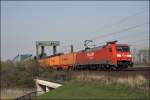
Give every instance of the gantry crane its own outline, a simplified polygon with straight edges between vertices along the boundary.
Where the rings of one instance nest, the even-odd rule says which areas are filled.
[[[53,55],[55,55],[57,51],[57,47],[58,45],[59,47],[60,43],[59,41],[36,41],[36,58],[38,59],[40,57],[46,56],[45,53],[45,46],[52,46],[53,48]],[[41,53],[39,56],[39,47],[41,47]]]

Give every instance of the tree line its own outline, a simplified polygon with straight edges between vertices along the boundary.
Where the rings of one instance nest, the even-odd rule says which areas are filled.
[[[24,62],[20,62],[14,63],[12,61],[8,60],[9,61],[1,61],[0,71],[1,77],[1,88],[12,88],[17,87],[28,88],[32,87],[32,89],[35,85],[34,80],[36,77],[43,76],[47,76],[47,77],[51,76],[52,72],[51,74],[52,70],[50,69],[45,67],[41,67],[37,62],[38,61],[32,60]]]

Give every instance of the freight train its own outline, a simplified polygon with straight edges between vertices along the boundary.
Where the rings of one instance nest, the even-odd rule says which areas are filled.
[[[130,50],[129,45],[125,44],[117,44],[117,41],[110,41],[112,42],[107,42],[106,45],[100,46],[79,51],[65,54],[59,54],[51,56],[46,57],[38,60],[39,64],[42,66],[46,66],[53,69],[63,69],[84,70],[98,70],[102,69],[107,70],[119,70],[128,68],[133,66],[132,57]]]

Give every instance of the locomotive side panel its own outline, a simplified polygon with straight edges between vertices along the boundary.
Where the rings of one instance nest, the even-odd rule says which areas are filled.
[[[107,46],[96,49],[91,50],[82,52],[78,52],[77,55],[77,65],[81,65],[96,64],[104,64],[115,65],[117,61],[116,60],[116,54],[115,45],[107,45]]]
[[[76,64],[79,65],[83,65],[89,63],[87,62],[88,60],[86,53],[87,52],[78,52],[76,58]]]
[[[108,58],[108,52],[107,48],[103,48],[99,49],[99,50],[95,52],[94,60],[96,63],[97,64],[107,64]]]
[[[108,56],[107,58],[107,52],[108,52],[106,48],[100,48],[98,49],[89,51],[81,52],[77,53],[77,64],[80,65],[97,64],[105,64],[107,60]]]
[[[116,44],[110,44],[106,46],[104,50],[105,54],[105,63],[109,65],[116,65],[117,64],[116,61],[117,63],[116,59],[117,61],[116,56],[116,49],[115,48]]]
[[[116,44],[112,44],[111,48],[112,46],[112,53],[113,51],[112,55],[112,59],[113,65],[117,66],[117,56],[116,58],[117,53],[116,48]]]

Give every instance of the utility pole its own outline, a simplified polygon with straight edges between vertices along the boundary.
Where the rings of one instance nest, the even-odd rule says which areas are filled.
[[[136,62],[136,50],[137,49],[133,48],[133,62]]]
[[[74,50],[72,49],[74,49],[72,44],[71,46],[70,44],[71,52],[72,54]]]

